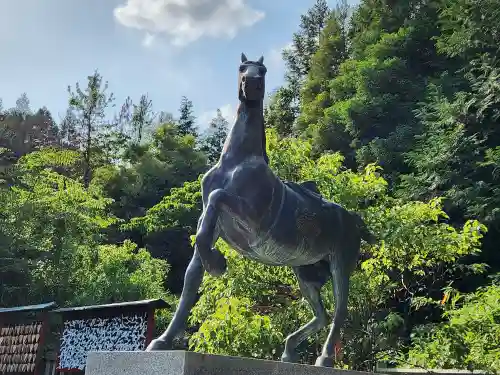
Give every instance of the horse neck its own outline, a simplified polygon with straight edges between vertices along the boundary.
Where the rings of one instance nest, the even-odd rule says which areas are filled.
[[[263,156],[267,163],[266,144],[263,111],[263,103],[261,100],[259,103],[251,106],[244,102],[240,102],[237,112],[236,120],[227,137],[221,155],[221,160],[230,158],[238,162],[250,156]]]

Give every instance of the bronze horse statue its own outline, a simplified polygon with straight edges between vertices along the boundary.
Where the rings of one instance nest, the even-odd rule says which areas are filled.
[[[286,338],[282,361],[296,362],[298,358],[295,350],[300,343],[326,326],[330,321],[320,295],[321,288],[328,281],[333,279],[335,306],[334,316],[328,336],[315,366],[333,366],[335,359],[335,344],[340,340],[340,330],[346,318],[350,275],[356,266],[362,239],[372,244],[376,239],[367,229],[361,217],[322,197],[313,181],[309,181],[299,184],[281,181],[270,168],[266,152],[263,106],[266,69],[263,57],[256,61],[250,61],[242,53],[238,79],[239,103],[236,120],[225,142],[219,161],[204,176],[201,183],[203,210],[198,222],[193,256],[186,271],[183,289],[178,307],[166,331],[146,347],[146,351],[171,349],[174,338],[184,330],[189,314],[197,299],[197,294],[205,271],[214,276],[222,275],[226,270],[226,259],[213,245],[220,237],[244,257],[272,266],[291,266],[297,278],[301,292],[308,302],[314,313],[313,319]]]

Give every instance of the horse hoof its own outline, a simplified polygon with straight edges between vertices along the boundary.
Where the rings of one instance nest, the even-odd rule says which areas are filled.
[[[211,276],[218,277],[222,275],[226,272],[227,268],[227,263],[225,258],[221,252],[216,249],[212,249],[210,256],[210,260],[209,264],[207,264],[205,268],[206,270]]]
[[[316,361],[315,364],[315,366],[320,367],[334,367],[335,361],[335,359],[331,357],[321,356],[319,356]]]
[[[282,362],[293,363],[297,363],[298,361],[298,355],[295,353],[283,353],[281,360]]]
[[[168,342],[164,340],[159,339],[155,339],[150,342],[150,343],[145,350],[146,351],[155,351],[170,350],[173,346]]]

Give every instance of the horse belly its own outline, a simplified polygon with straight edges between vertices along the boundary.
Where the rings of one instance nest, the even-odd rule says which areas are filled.
[[[272,236],[256,244],[250,244],[253,254],[260,260],[269,264],[289,266],[298,266],[316,263],[325,257],[325,254],[317,251],[319,249],[312,249],[305,239],[303,239],[294,246],[277,242]]]
[[[324,220],[320,219],[317,211],[294,193],[285,188],[281,208],[267,217],[267,224],[260,228],[255,228],[226,212],[222,212],[219,218],[220,235],[228,244],[245,257],[260,262],[271,265],[297,266],[313,264],[323,259],[331,253],[333,245],[329,233],[324,227]]]
[[[277,214],[267,234],[260,236],[261,241],[253,245],[253,251],[261,255],[274,259],[285,265],[296,266],[313,264],[323,259],[331,253],[334,244],[331,240],[329,232],[325,227],[325,221],[321,216],[321,212],[318,211],[318,207],[311,207],[308,203],[286,188],[283,205]]]
[[[304,240],[294,244],[278,242],[270,233],[260,233],[244,226],[244,225],[228,215],[223,215],[219,220],[221,238],[236,251],[246,258],[265,264],[275,266],[296,266],[315,263],[325,257],[312,251]]]

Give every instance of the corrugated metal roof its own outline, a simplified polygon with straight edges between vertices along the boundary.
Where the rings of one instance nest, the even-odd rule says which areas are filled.
[[[108,304],[73,307],[62,308],[54,310],[51,312],[60,313],[66,313],[90,311],[121,308],[128,307],[149,307],[157,309],[168,308],[170,305],[162,299],[148,299],[150,300],[145,300],[125,302]]]
[[[54,302],[50,302],[48,303],[41,304],[35,305],[31,305],[14,307],[4,308],[0,308],[0,313],[4,313],[23,312],[30,312],[47,310],[56,307],[56,303]]]

